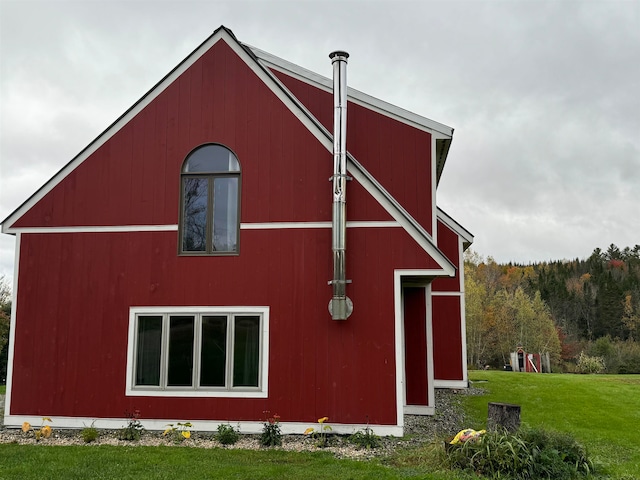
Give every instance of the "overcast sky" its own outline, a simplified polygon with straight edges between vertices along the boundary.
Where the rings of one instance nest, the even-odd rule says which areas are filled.
[[[317,1],[53,1],[0,1],[0,221],[6,217],[222,24],[231,29],[238,39],[330,78],[329,52],[340,48],[350,52],[348,82],[356,89],[456,129],[438,193],[438,204],[476,236],[473,249],[500,262],[529,262],[589,256],[594,249],[614,243],[621,248],[640,243],[640,1]],[[0,275],[13,276],[14,237],[0,234]]]

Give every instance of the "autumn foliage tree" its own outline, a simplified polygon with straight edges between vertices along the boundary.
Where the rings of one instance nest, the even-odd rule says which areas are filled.
[[[561,347],[557,330],[549,309],[537,291],[530,295],[525,288],[535,273],[532,267],[525,267],[498,265],[491,257],[484,261],[475,253],[468,252],[465,259],[465,285],[467,336],[467,351],[469,363],[476,366],[491,365],[498,366],[509,363],[510,354],[520,345],[528,352],[549,353],[554,362],[560,360]]]

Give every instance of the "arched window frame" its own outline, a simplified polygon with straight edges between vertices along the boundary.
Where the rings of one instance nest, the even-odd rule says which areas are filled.
[[[234,152],[226,146],[215,143],[208,143],[197,147],[188,154],[182,165],[180,183],[180,212],[178,250],[179,255],[239,255],[241,171],[240,163]],[[220,164],[224,155],[228,155],[228,165],[224,169]],[[218,217],[224,217],[223,221],[217,222]],[[203,230],[196,234],[196,230]]]

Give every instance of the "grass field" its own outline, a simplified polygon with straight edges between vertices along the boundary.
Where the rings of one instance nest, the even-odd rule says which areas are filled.
[[[640,375],[578,375],[546,374],[542,375],[495,371],[471,371],[469,375],[475,386],[486,389],[487,395],[480,397],[468,397],[467,402],[468,411],[479,423],[473,427],[480,428],[486,425],[488,402],[514,403],[522,406],[521,419],[523,423],[532,427],[543,426],[559,431],[570,432],[582,443],[587,446],[595,462],[604,466],[605,472],[618,479],[640,479]]]
[[[404,452],[389,459],[362,461],[338,460],[327,452],[309,452],[297,453],[274,450],[256,451],[173,447],[47,446],[43,443],[35,445],[0,444],[0,479],[34,479],[49,478],[80,479],[168,479],[179,478],[202,479],[223,478],[256,479],[276,478],[281,479],[405,479],[446,480],[479,478],[447,471],[428,458],[428,449]],[[522,422],[530,427],[543,426],[551,429],[573,433],[580,442],[588,446],[593,458],[600,468],[598,477],[625,480],[640,479],[640,439],[637,434],[640,423],[640,376],[588,376],[547,374],[543,375],[484,371],[469,373],[474,385],[487,390],[485,395],[464,397],[470,420],[468,427],[479,429],[486,423],[488,401],[520,404],[522,408]]]

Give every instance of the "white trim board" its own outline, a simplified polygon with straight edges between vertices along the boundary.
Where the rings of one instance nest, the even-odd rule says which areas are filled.
[[[100,226],[77,226],[43,227],[25,227],[9,228],[6,233],[108,233],[131,232],[155,232],[178,231],[178,224],[168,224],[166,225],[122,225]],[[253,223],[240,223],[240,230],[263,230],[286,229],[329,229],[333,226],[329,220],[325,222],[275,222]],[[347,228],[397,228],[402,226],[399,222],[393,221],[347,221]]]

